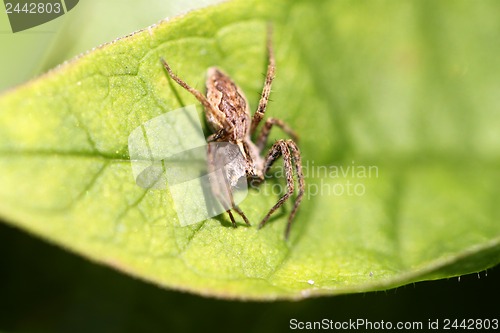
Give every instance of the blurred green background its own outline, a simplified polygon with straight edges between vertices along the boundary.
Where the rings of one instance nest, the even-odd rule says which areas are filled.
[[[0,223],[0,332],[146,332],[221,331],[288,331],[290,318],[306,321],[319,320],[326,318],[338,321],[351,319],[364,318],[374,321],[424,321],[436,318],[498,318],[499,314],[496,296],[500,290],[497,282],[500,274],[499,268],[458,279],[420,283],[384,292],[314,299],[298,302],[253,303],[233,302],[209,299],[177,292],[163,290],[121,274],[108,268],[96,265]],[[0,64],[1,68],[0,91],[13,87],[91,48],[152,24],[163,18],[217,2],[213,0],[169,1],[157,2],[113,0],[104,1],[83,0],[74,10],[56,20],[30,30],[15,34],[11,34],[6,14],[0,16]]]

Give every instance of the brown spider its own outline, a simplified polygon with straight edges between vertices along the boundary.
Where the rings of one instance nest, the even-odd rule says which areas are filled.
[[[175,75],[165,60],[161,60],[169,76],[182,87],[191,93],[204,107],[207,122],[214,133],[207,138],[207,142],[228,142],[238,146],[242,158],[226,165],[225,170],[230,182],[227,186],[228,200],[220,193],[225,191],[212,184],[212,190],[216,196],[222,203],[235,228],[236,222],[231,212],[231,208],[242,217],[246,224],[251,225],[241,209],[234,203],[229,187],[234,186],[236,179],[245,176],[250,181],[257,184],[262,183],[266,174],[274,162],[281,156],[283,157],[287,186],[287,191],[269,211],[259,225],[259,229],[263,227],[274,212],[294,193],[293,164],[294,161],[299,189],[293,208],[290,214],[285,232],[285,239],[288,239],[291,225],[304,193],[305,185],[302,169],[300,151],[296,144],[297,136],[292,129],[281,120],[273,118],[267,119],[254,143],[251,139],[264,116],[270,93],[275,71],[275,61],[272,46],[271,32],[269,28],[267,41],[268,61],[267,74],[257,111],[252,118],[246,97],[240,89],[229,77],[216,67],[212,67],[208,69],[206,84],[206,97]],[[278,126],[293,139],[276,141],[263,159],[261,155],[273,125]],[[221,163],[220,159],[225,157],[223,149],[211,149],[209,144],[208,155],[209,170],[213,170],[215,164]]]

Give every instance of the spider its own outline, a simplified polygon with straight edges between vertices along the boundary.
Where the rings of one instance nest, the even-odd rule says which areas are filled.
[[[207,72],[206,87],[206,96],[190,86],[176,75],[165,60],[161,58],[164,67],[171,79],[189,92],[204,106],[207,123],[214,133],[207,138],[207,142],[230,142],[238,147],[241,159],[235,159],[233,163],[226,164],[225,169],[228,180],[226,199],[221,193],[224,189],[212,184],[212,191],[223,205],[230,218],[232,225],[236,228],[236,223],[231,210],[235,211],[242,217],[246,224],[251,225],[245,214],[234,202],[229,188],[234,186],[237,179],[245,176],[248,181],[257,185],[263,182],[266,174],[277,159],[282,156],[285,170],[287,191],[268,212],[259,224],[259,229],[263,227],[275,211],[286,202],[295,190],[293,171],[294,164],[298,185],[298,191],[285,231],[285,239],[288,239],[292,223],[304,193],[305,185],[299,148],[295,142],[298,138],[294,131],[282,120],[268,117],[253,143],[252,138],[256,134],[258,126],[264,117],[269,98],[272,83],[275,76],[275,60],[272,45],[272,31],[268,28],[267,39],[268,65],[266,77],[258,107],[252,118],[247,99],[239,87],[233,82],[229,76],[216,67],[209,68]],[[261,155],[266,145],[270,131],[273,126],[279,127],[292,138],[285,140],[281,139],[275,142],[265,156]],[[224,149],[210,148],[209,144],[208,155],[208,162],[209,170],[213,170],[215,166],[225,154]]]

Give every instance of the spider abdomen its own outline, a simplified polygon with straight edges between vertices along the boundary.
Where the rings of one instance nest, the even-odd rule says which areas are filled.
[[[207,112],[207,122],[214,132],[216,132],[224,128],[231,137],[225,139],[229,141],[238,141],[246,138],[249,134],[250,126],[251,122],[250,113],[248,102],[244,94],[234,82],[224,73],[216,67],[212,67],[208,69],[206,82],[207,92],[207,99],[216,111],[224,115],[227,122],[226,126],[220,123],[219,118]],[[226,128],[228,125],[230,128]]]

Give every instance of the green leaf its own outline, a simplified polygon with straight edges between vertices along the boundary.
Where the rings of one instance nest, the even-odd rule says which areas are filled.
[[[500,7],[497,1],[398,1],[253,1],[232,1],[187,14],[103,46],[0,97],[0,214],[10,223],[94,260],[160,285],[220,297],[246,299],[297,298],[384,289],[422,280],[439,279],[484,270],[500,262],[500,209],[498,205],[500,173],[499,69]],[[254,226],[232,229],[225,215],[186,227],[179,226],[169,190],[144,190],[135,184],[127,151],[127,137],[136,127],[161,114],[195,102],[193,97],[168,80],[159,60],[164,56],[182,79],[201,89],[207,67],[217,65],[230,74],[246,93],[253,108],[257,105],[266,65],[265,39],[267,22],[272,21],[278,69],[268,115],[285,120],[299,133],[307,190],[287,243],[282,237],[291,203],[260,231],[255,226],[280,196],[272,191],[284,180],[270,180],[240,204]],[[272,138],[285,136],[277,128]]]
[[[57,19],[35,27],[26,32],[20,34],[7,33],[11,28],[7,14],[0,16],[0,30],[5,33],[0,34],[0,43],[3,47],[0,56],[0,69],[2,73],[0,77],[0,91],[4,90],[42,73],[60,63],[98,45],[109,41],[167,17],[219,2],[221,0],[201,0],[161,1],[145,4],[132,0],[120,0],[119,16],[117,13],[117,2],[109,1],[87,0],[79,2],[77,7]]]

